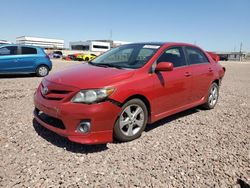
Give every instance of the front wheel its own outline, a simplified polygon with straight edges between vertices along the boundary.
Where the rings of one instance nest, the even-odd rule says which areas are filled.
[[[117,140],[122,141],[130,141],[135,139],[141,136],[141,134],[144,130],[148,120],[148,113],[146,105],[139,99],[132,99],[123,105],[121,114],[120,115],[115,124],[114,129],[114,136]]]
[[[86,56],[85,61],[89,61],[89,57],[87,57]]]
[[[208,93],[207,100],[205,104],[202,106],[206,109],[213,109],[217,103],[218,102],[219,92],[219,88],[218,84],[214,82],[210,87]]]
[[[36,75],[39,77],[42,77],[47,76],[49,72],[49,68],[48,67],[44,65],[40,65],[37,69],[36,71]]]

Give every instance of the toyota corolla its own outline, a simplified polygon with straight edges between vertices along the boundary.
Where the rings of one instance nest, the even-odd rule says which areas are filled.
[[[60,135],[67,137],[70,141],[86,144],[97,144],[111,142],[115,139],[122,141],[130,141],[140,137],[146,125],[176,113],[198,106],[202,106],[207,109],[214,108],[218,100],[220,83],[225,73],[225,68],[218,63],[218,59],[214,58],[211,54],[194,45],[182,43],[136,43],[121,46],[113,49],[96,58],[87,64],[76,65],[71,68],[50,75],[44,78],[35,93],[34,98],[35,109],[34,116],[38,123],[50,130],[55,132]]]

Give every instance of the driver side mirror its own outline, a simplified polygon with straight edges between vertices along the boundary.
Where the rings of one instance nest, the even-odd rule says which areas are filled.
[[[155,70],[158,71],[172,71],[173,69],[173,63],[169,62],[162,62],[158,63]]]

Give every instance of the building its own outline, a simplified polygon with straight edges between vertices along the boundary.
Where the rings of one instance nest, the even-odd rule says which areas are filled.
[[[71,50],[80,50],[84,51],[99,52],[105,52],[109,50],[110,50],[110,42],[99,41],[95,40],[87,40],[89,41],[81,42],[83,41],[75,42],[70,42],[70,44],[69,45]]]
[[[70,42],[70,44],[69,45],[71,50],[80,50],[84,51],[99,52],[105,52],[109,50],[110,48],[114,48],[120,46],[120,45],[129,44],[130,42],[121,41],[105,40],[89,40],[85,42],[80,41],[78,42]]]
[[[0,45],[3,44],[11,44],[11,42],[4,40],[0,40]]]
[[[220,58],[220,60],[225,61],[240,61],[246,58],[247,54],[248,53],[242,52],[215,52],[215,54],[217,54]]]
[[[64,49],[64,40],[56,39],[45,38],[35,37],[26,36],[16,37],[16,43],[19,44],[27,45],[38,46],[47,49]]]

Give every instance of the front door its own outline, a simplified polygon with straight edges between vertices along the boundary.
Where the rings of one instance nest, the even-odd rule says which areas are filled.
[[[18,54],[17,53],[18,50],[17,46],[4,46],[0,48],[0,73],[10,73],[15,72],[16,67],[18,62],[17,61]]]

